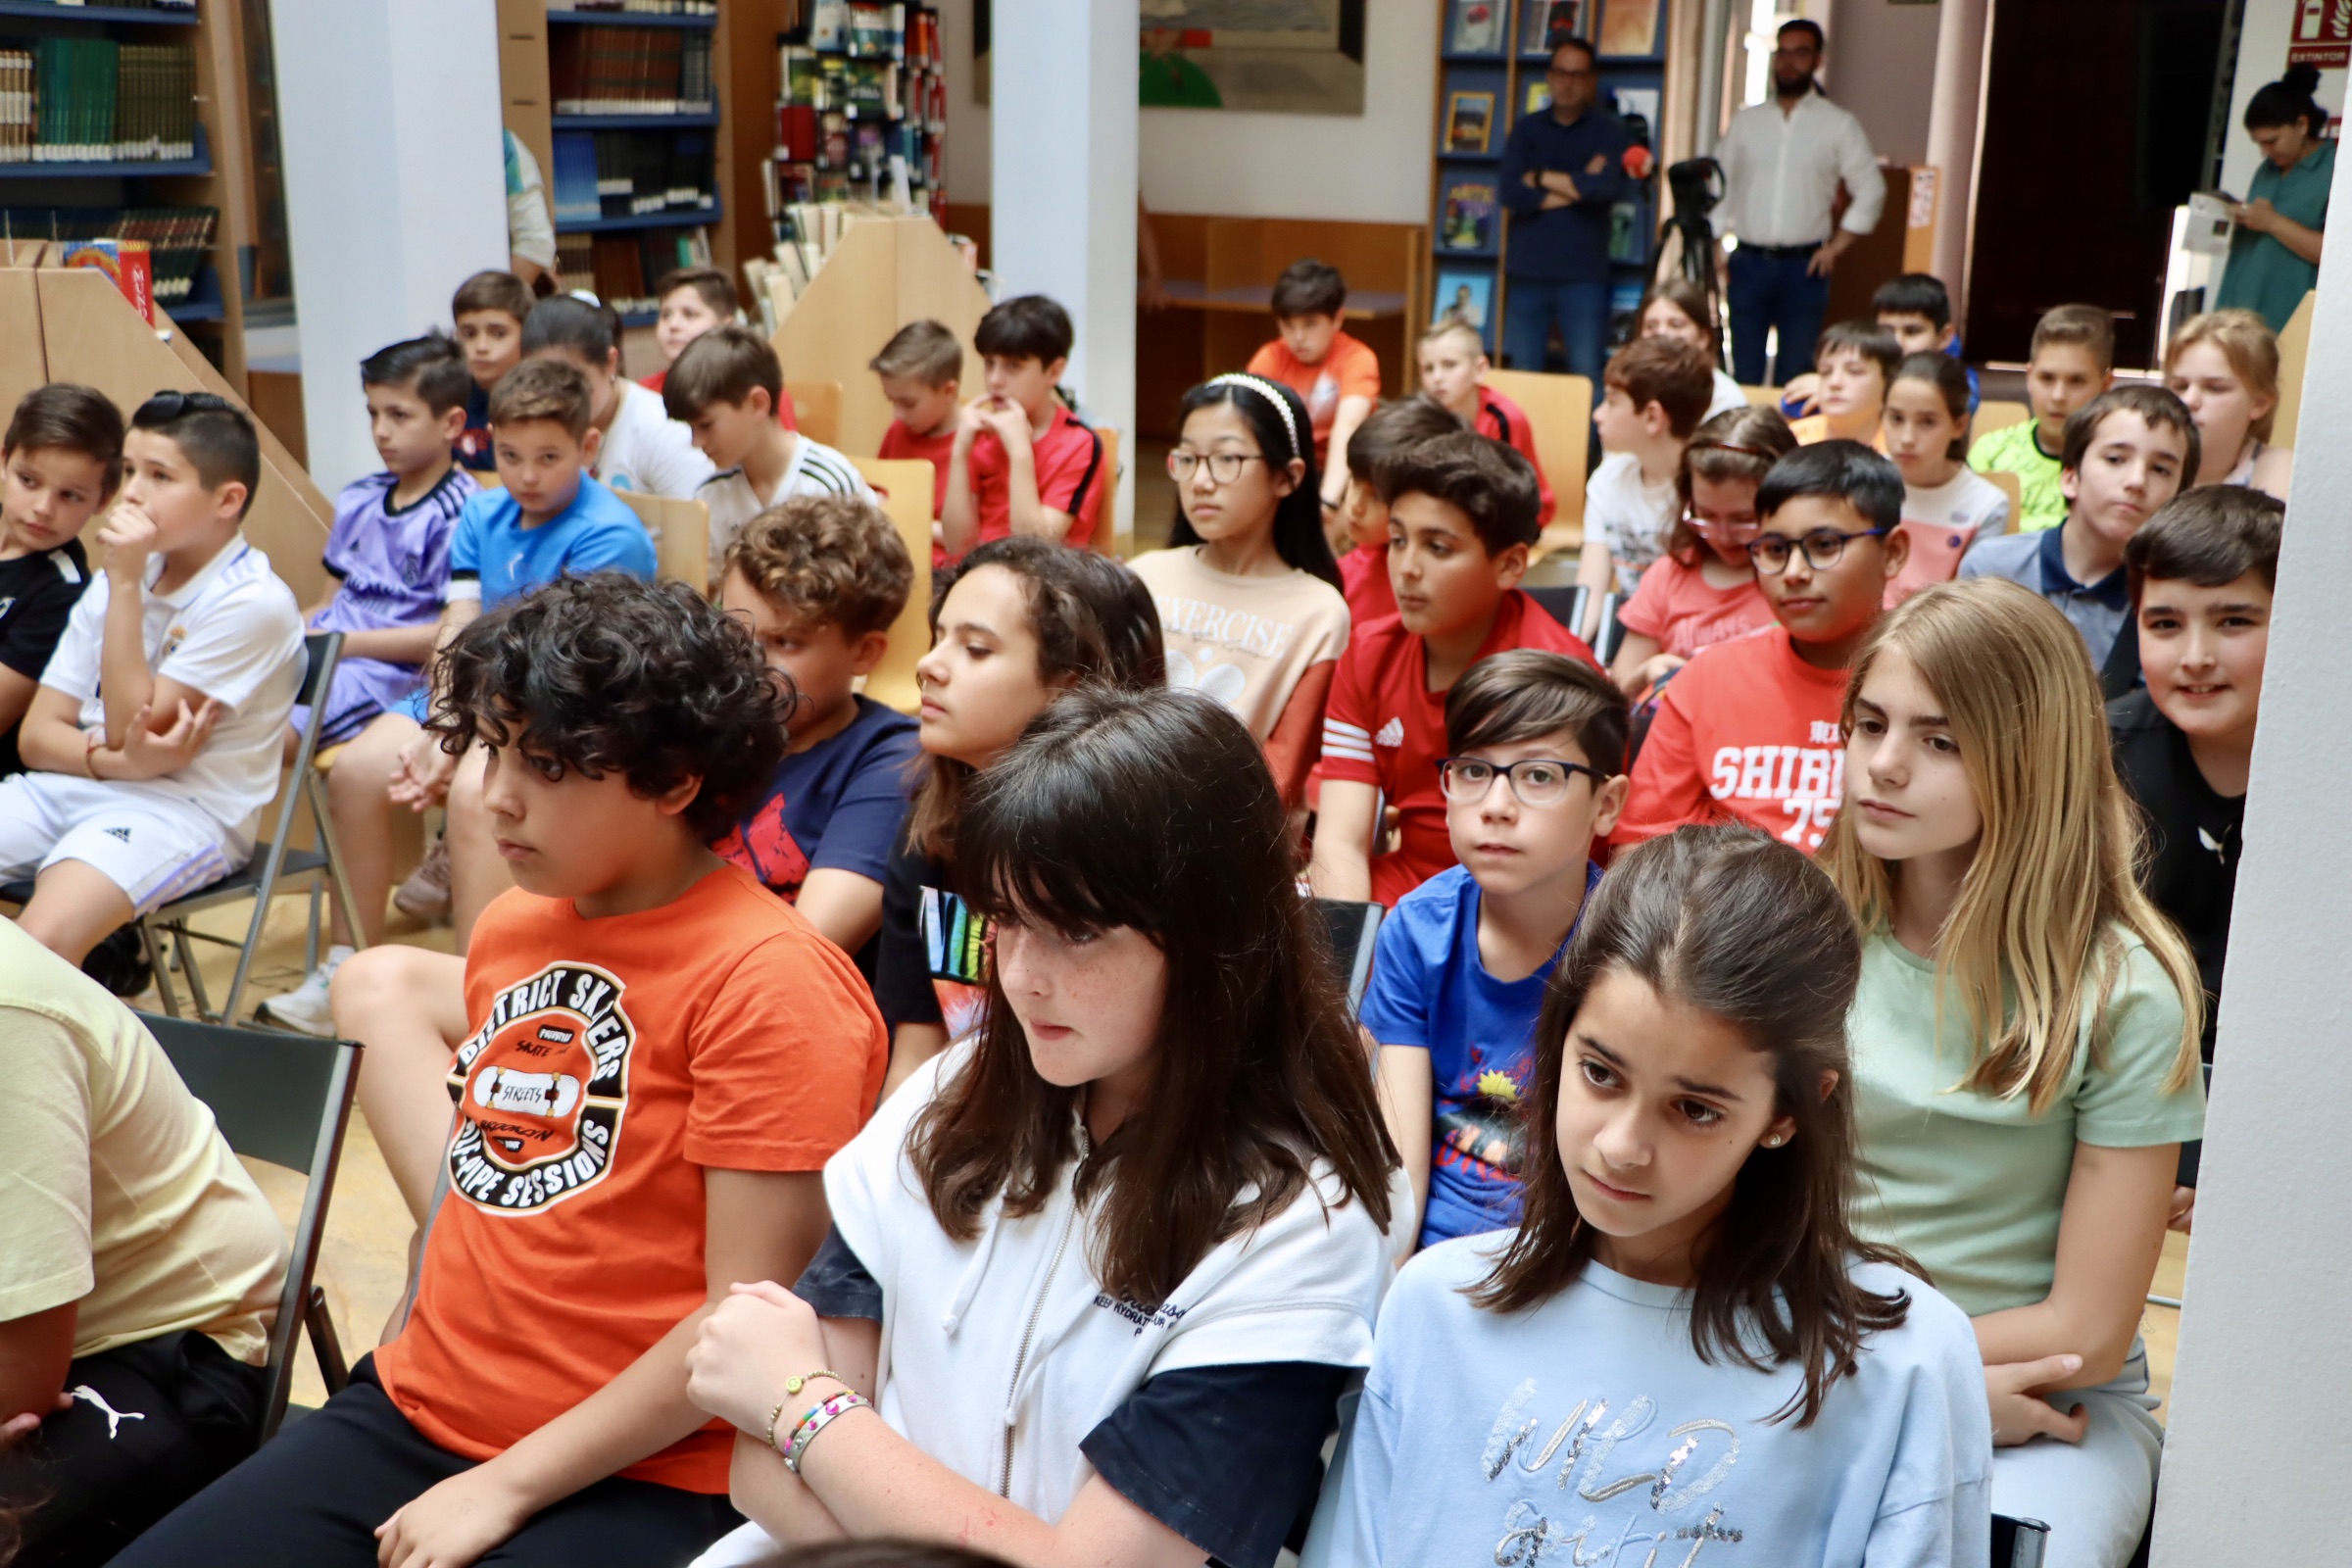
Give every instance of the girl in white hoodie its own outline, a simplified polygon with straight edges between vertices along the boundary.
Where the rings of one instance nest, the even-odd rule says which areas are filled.
[[[1018,1564],[1270,1565],[1313,1494],[1342,1385],[1368,1361],[1396,1165],[1360,1046],[1310,907],[1298,894],[1284,808],[1258,745],[1229,710],[1191,693],[1081,690],[1056,701],[967,797],[956,847],[967,900],[994,924],[985,1016],[976,1037],[923,1065],[825,1169],[835,1229],[797,1287],[739,1285],[693,1350],[690,1395],[739,1429],[731,1495],[754,1522],[701,1559],[705,1566],[766,1561],[783,1544],[886,1534],[959,1543]]]

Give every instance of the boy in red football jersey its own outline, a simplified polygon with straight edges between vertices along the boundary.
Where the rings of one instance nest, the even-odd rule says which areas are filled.
[[[1843,752],[1839,721],[1848,669],[1881,614],[1887,583],[1901,570],[1909,539],[1898,527],[1905,489],[1891,461],[1853,441],[1831,439],[1797,449],[1773,465],[1756,495],[1760,532],[1747,548],[1778,624],[1704,649],[1660,688],[1657,710],[1633,770],[1630,797],[1611,841],[1635,843],[1690,822],[1736,820],[1769,832],[1807,852],[1817,848],[1836,814],[1841,792]]]
[[[1388,569],[1391,491],[1384,476],[1393,460],[1420,442],[1459,429],[1459,421],[1433,399],[1418,395],[1381,404],[1354,432],[1341,510],[1344,535],[1334,535],[1333,543],[1352,625],[1358,629],[1381,617],[1396,615],[1397,608]]]
[[[1536,468],[1542,499],[1539,525],[1549,525],[1555,513],[1554,497],[1536,451],[1531,421],[1516,403],[1485,383],[1491,364],[1478,330],[1455,318],[1425,332],[1416,350],[1420,391],[1441,404],[1467,427],[1518,450]]]
[[[983,360],[985,392],[965,406],[958,417],[940,515],[946,559],[958,560],[977,544],[1013,535],[1044,537],[1082,547],[1089,542],[1111,475],[1102,462],[1102,438],[1070,413],[1055,391],[1075,337],[1064,308],[1043,295],[1027,295],[995,306],[981,318],[973,341]]]
[[[1455,681],[1480,660],[1511,648],[1533,648],[1568,654],[1599,666],[1590,648],[1517,589],[1538,534],[1539,489],[1532,466],[1516,451],[1470,431],[1454,431],[1415,445],[1382,466],[1390,502],[1389,572],[1399,613],[1357,627],[1335,677],[1325,716],[1321,789],[1310,879],[1319,897],[1390,904],[1455,862],[1436,764],[1446,753],[1445,700]],[[1384,803],[1398,812],[1396,847],[1380,844]]]
[[[869,363],[895,415],[885,433],[876,456],[883,460],[919,460],[931,463],[935,468],[934,522],[943,512],[958,422],[958,398],[963,362],[962,348],[949,328],[936,320],[920,319],[899,329]]]

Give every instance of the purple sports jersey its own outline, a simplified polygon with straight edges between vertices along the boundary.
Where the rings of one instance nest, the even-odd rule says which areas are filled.
[[[462,507],[482,488],[461,467],[453,466],[432,492],[398,511],[389,506],[397,476],[385,471],[354,482],[341,493],[322,564],[339,581],[338,593],[310,621],[310,630],[363,631],[428,624],[438,619],[446,600],[452,539]],[[346,656],[339,663],[330,686],[320,744],[330,745],[351,739],[375,715],[403,701],[422,683],[422,666]],[[291,719],[297,730],[308,721],[308,710],[298,706]]]

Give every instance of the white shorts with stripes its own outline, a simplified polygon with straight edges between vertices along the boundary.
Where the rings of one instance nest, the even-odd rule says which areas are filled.
[[[30,877],[62,860],[76,859],[91,865],[122,889],[140,913],[208,885],[242,865],[253,850],[192,804],[110,782],[34,771],[0,780],[0,882]]]

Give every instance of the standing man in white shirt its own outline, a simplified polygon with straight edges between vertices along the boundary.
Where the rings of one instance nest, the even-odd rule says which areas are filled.
[[[1812,21],[1793,20],[1780,26],[1773,62],[1775,98],[1735,115],[1715,153],[1727,180],[1724,228],[1739,239],[1729,261],[1728,298],[1735,375],[1742,385],[1764,384],[1768,332],[1778,328],[1777,379],[1783,383],[1813,368],[1813,350],[1827,312],[1831,271],[1853,240],[1874,230],[1885,207],[1886,188],[1867,135],[1853,115],[1825,98],[1815,77],[1824,57],[1824,31]],[[1834,220],[1834,204],[1841,181],[1850,201],[1840,220]]]

